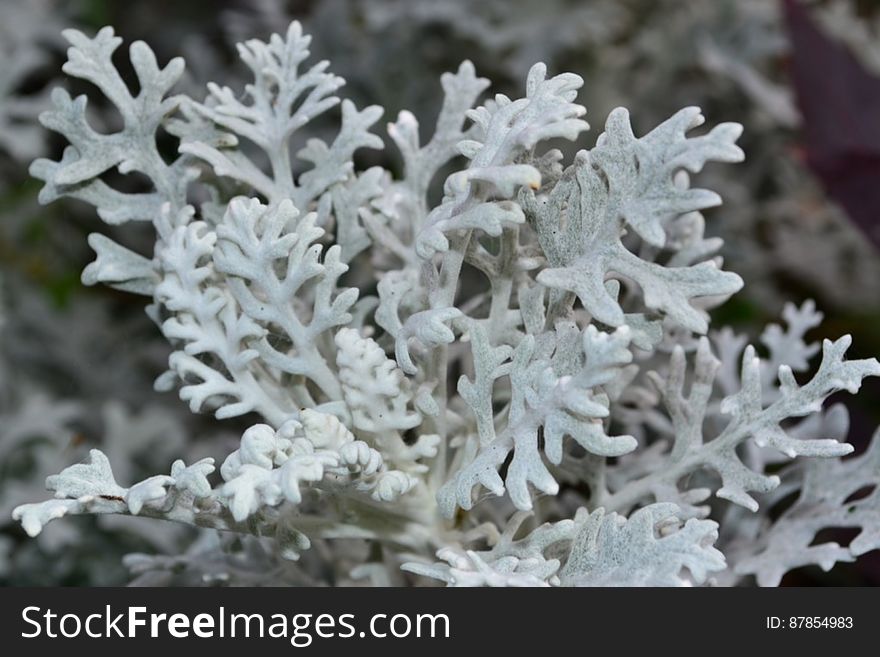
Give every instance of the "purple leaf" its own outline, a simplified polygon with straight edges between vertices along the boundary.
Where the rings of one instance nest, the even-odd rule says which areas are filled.
[[[791,72],[800,110],[803,116],[803,134],[807,164],[821,181],[829,196],[843,207],[849,216],[876,245],[880,247],[880,78],[868,73],[844,44],[833,41],[819,30],[806,9],[798,0],[783,0],[792,44]]]

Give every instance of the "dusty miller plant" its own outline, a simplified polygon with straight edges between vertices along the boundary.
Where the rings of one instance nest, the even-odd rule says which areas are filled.
[[[129,556],[134,573],[187,572],[200,582],[316,584],[331,565],[330,581],[502,586],[731,584],[754,574],[760,584],[776,584],[787,570],[814,562],[826,568],[880,546],[877,449],[847,460],[846,410],[822,402],[838,390],[857,391],[864,376],[880,374],[877,360],[845,360],[849,337],[814,345],[805,336],[822,318],[811,304],[786,307],[785,326],[768,326],[757,349],[728,329],[710,333],[708,311],[742,288],[742,279],[721,267],[720,240],[705,236],[703,211],[722,202],[716,193],[689,184],[708,162],[740,162],[739,124],[726,123],[692,134],[704,121],[698,108],[684,108],[643,136],[634,135],[626,109],[613,110],[595,144],[565,163],[554,142],[578,142],[588,127],[576,96],[584,81],[572,72],[552,76],[538,63],[527,73],[523,98],[481,97],[489,85],[468,62],[440,78],[445,97],[429,139],[409,111],[386,126],[403,164],[400,174],[354,164],[361,150],[384,147],[374,130],[382,108],[359,108],[335,95],[343,83],[323,62],[309,63],[309,39],[294,22],[285,34],[239,44],[239,55],[254,77],[243,90],[210,84],[204,101],[173,93],[185,65],[178,58],[161,67],[147,45],[136,41],[128,51],[138,88],[128,87],[111,59],[121,40],[107,27],[91,37],[70,29],[66,74],[93,83],[119,112],[121,129],[106,134],[90,127],[86,99],[57,88],[41,122],[70,142],[60,161],[36,160],[30,171],[44,182],[42,202],[66,196],[91,203],[106,224],[151,222],[157,239],[153,253],[137,253],[97,232],[88,238],[97,258],[82,272],[85,284],[101,283],[148,298],[147,312],[174,348],[157,388],[176,391],[194,412],[254,420],[219,468],[211,458],[170,464],[170,471],[137,482],[119,481],[101,450],[45,480],[55,498],[17,507],[12,515],[34,536],[51,520],[77,514],[134,514],[220,530],[179,556]],[[811,544],[817,532],[828,525],[859,528],[851,545]],[[117,184],[117,172],[149,179],[149,187],[134,193]],[[336,130],[328,140],[316,138],[311,125],[331,120]],[[771,515],[783,495],[798,491],[796,503]],[[437,199],[431,183],[451,168]]]

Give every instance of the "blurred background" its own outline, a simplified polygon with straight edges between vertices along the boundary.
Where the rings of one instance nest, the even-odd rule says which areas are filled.
[[[643,133],[683,106],[700,105],[710,124],[727,121],[743,122],[746,163],[704,172],[702,184],[722,194],[724,206],[708,211],[707,233],[725,238],[725,267],[742,275],[746,287],[715,314],[713,325],[728,324],[754,338],[778,316],[785,301],[815,300],[826,316],[816,335],[854,334],[853,358],[880,355],[880,1],[850,0],[318,0],[112,1],[0,0],[0,369],[0,585],[110,585],[138,581],[121,560],[128,553],[179,555],[196,539],[188,529],[109,517],[54,523],[36,540],[28,539],[9,517],[14,505],[43,498],[45,477],[82,458],[91,447],[102,447],[123,483],[164,470],[175,457],[221,455],[240,427],[191,415],[174,394],[153,392],[152,380],[162,372],[169,349],[144,313],[142,299],[105,288],[85,288],[78,277],[92,256],[85,237],[100,224],[91,208],[71,200],[38,206],[39,182],[28,177],[28,164],[38,156],[59,157],[63,144],[36,122],[52,88],[62,84],[77,94],[87,90],[61,74],[66,47],[60,31],[73,26],[90,34],[109,24],[127,41],[146,40],[162,62],[181,54],[188,64],[181,90],[201,99],[208,80],[240,88],[245,78],[235,54],[235,42],[284,30],[296,18],[313,37],[313,57],[332,61],[331,70],[348,80],[343,93],[359,105],[382,104],[388,121],[407,108],[429,127],[441,100],[439,76],[469,58],[497,92],[521,96],[528,67],[542,60],[552,72],[575,71],[586,79],[581,95],[592,129],[577,146],[590,148],[612,107],[628,106],[637,132]],[[875,553],[827,573],[808,568],[788,574],[785,584],[880,584],[880,561]],[[853,418],[850,441],[862,447],[880,421],[880,386],[869,379],[858,397],[845,399]],[[113,128],[113,115],[91,100],[94,124]],[[379,154],[369,162],[400,169],[392,154]],[[144,229],[141,252],[149,253],[153,237]]]

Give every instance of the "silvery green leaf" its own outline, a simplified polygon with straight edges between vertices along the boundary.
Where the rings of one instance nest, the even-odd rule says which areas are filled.
[[[302,485],[322,481],[326,468],[335,467],[338,463],[338,456],[333,453],[321,451],[299,453],[292,455],[276,472],[276,480],[280,490],[288,500],[294,504],[299,504],[302,500],[302,494],[301,489]]]
[[[243,434],[240,448],[228,456],[220,470],[225,483],[219,490],[219,499],[229,510],[235,521],[240,522],[256,514],[264,507],[276,507],[286,502],[296,505],[302,504],[306,489],[313,489],[349,487],[379,502],[391,502],[412,490],[418,482],[415,477],[405,472],[389,468],[383,455],[377,449],[388,449],[380,440],[375,447],[355,438],[336,416],[306,408],[299,415],[299,420],[291,420],[276,431],[267,425],[254,425]],[[391,450],[389,460],[400,456]],[[414,454],[411,459],[418,458],[421,454]]]
[[[327,71],[328,61],[320,62],[303,71],[299,67],[308,58],[311,37],[303,34],[300,24],[294,20],[283,35],[273,34],[267,43],[253,38],[238,46],[240,58],[253,73],[254,81],[245,88],[244,99],[231,88],[209,83],[209,102],[192,104],[193,111],[233,138],[223,143],[184,139],[180,150],[207,162],[218,175],[235,179],[271,203],[290,198],[298,208],[306,208],[334,185],[346,181],[352,174],[351,156],[359,148],[382,148],[382,140],[368,131],[381,115],[382,109],[373,105],[360,111],[348,100],[342,101],[341,127],[337,137],[328,145],[316,137],[309,140],[296,156],[314,165],[294,180],[295,165],[290,156],[290,138],[312,120],[340,103],[340,99],[333,94],[345,81]],[[265,169],[239,148],[237,136],[245,138],[265,152],[270,167]]]
[[[458,507],[468,510],[473,506],[472,489],[479,484],[498,496],[506,490],[517,509],[529,510],[532,506],[529,484],[545,494],[555,495],[560,488],[541,458],[539,450],[539,431],[543,433],[544,451],[550,463],[560,463],[562,456],[562,440],[569,435],[586,451],[603,456],[619,456],[633,450],[637,444],[631,436],[608,436],[601,421],[607,414],[607,397],[601,395],[600,386],[611,382],[632,357],[628,349],[629,329],[623,326],[613,334],[602,334],[590,325],[582,334],[574,333],[580,340],[579,350],[568,346],[565,332],[558,333],[552,359],[537,353],[534,337],[526,335],[514,351],[509,375],[512,389],[507,425],[490,443],[481,446],[469,463],[464,463],[438,493],[440,508],[448,517]],[[512,452],[513,456],[503,481],[498,471]]]
[[[57,89],[53,94],[54,108],[41,116],[41,122],[48,128],[62,133],[76,149],[79,158],[53,173],[56,184],[69,185],[81,184],[116,166],[125,171],[152,172],[154,166],[145,159],[155,147],[147,148],[150,139],[165,117],[176,106],[177,98],[163,98],[179,79],[184,67],[183,59],[175,58],[163,69],[159,68],[154,55],[143,41],[132,44],[129,54],[141,88],[148,91],[135,97],[130,92],[112,62],[112,54],[123,41],[109,28],[103,28],[92,40],[77,30],[66,30],[63,35],[73,45],[68,51],[68,60],[62,69],[69,75],[90,81],[97,86],[118,109],[124,121],[124,128],[119,132],[104,136],[96,132],[88,125],[85,116],[86,96],[71,99],[63,90]]]
[[[85,268],[82,274],[82,282],[87,285],[93,285],[100,282],[120,290],[152,297],[158,278],[151,261],[128,249],[99,233],[92,233],[89,237],[89,244],[96,253],[97,258]]]
[[[537,63],[529,72],[526,87],[526,98],[513,101],[500,94],[486,104],[466,113],[474,123],[473,139],[465,140],[463,148],[471,160],[469,168],[448,176],[444,188],[444,202],[428,215],[417,242],[420,257],[428,260],[436,251],[445,252],[449,247],[442,233],[471,229],[471,225],[495,235],[502,215],[507,222],[522,222],[521,212],[509,204],[484,212],[478,210],[479,204],[512,197],[519,187],[538,189],[541,183],[539,171],[532,166],[516,161],[520,156],[534,148],[538,142],[557,137],[573,140],[589,126],[580,117],[587,112],[584,107],[573,102],[583,80],[574,74],[563,74],[547,79],[545,65]]]
[[[875,433],[865,453],[849,459],[817,459],[806,462],[800,481],[796,484],[799,491],[797,500],[772,524],[766,521],[749,549],[749,553],[734,565],[738,575],[755,575],[760,586],[777,586],[786,572],[806,565],[817,564],[827,572],[837,563],[854,561],[858,556],[880,547],[880,433]],[[853,528],[858,531],[846,547],[832,541],[817,543],[817,535],[822,529],[831,528]],[[799,477],[797,471],[783,472],[783,480]]]
[[[371,246],[372,240],[362,224],[361,215],[372,201],[381,195],[389,183],[387,172],[380,167],[374,167],[351,178],[342,184],[334,185],[331,190],[333,212],[336,224],[335,233],[336,242],[342,248],[341,261],[347,264],[352,261],[356,255]]]
[[[523,523],[533,514],[521,511],[514,513],[501,533],[493,537],[491,549],[479,551],[445,547],[437,551],[436,556],[442,561],[437,563],[409,562],[404,564],[401,569],[446,582],[448,586],[544,587],[559,584],[557,573],[561,565],[561,560],[547,556],[552,553],[563,556],[577,529],[575,522],[569,519],[543,524],[517,538],[522,533]]]
[[[445,252],[449,247],[449,243],[443,233],[458,230],[482,229],[486,234],[497,237],[502,234],[503,225],[514,225],[523,223],[525,219],[521,208],[514,203],[507,201],[500,201],[493,203],[485,203],[477,206],[472,209],[453,215],[447,220],[435,218],[432,224],[419,234],[416,243],[416,251],[421,258],[428,259],[436,252]]]
[[[384,145],[382,139],[370,133],[370,128],[382,116],[383,110],[380,106],[370,106],[359,111],[350,100],[343,100],[340,132],[331,144],[327,145],[316,139],[310,139],[305,148],[296,154],[304,160],[311,162],[314,166],[302,174],[299,180],[299,194],[292,197],[299,207],[306,207],[310,199],[316,198],[325,190],[348,179],[353,168],[352,159],[354,152],[361,148],[381,149]]]
[[[403,157],[405,170],[405,182],[415,198],[420,199],[424,197],[432,180],[440,168],[461,151],[467,132],[464,127],[466,115],[478,97],[489,85],[489,81],[476,76],[473,64],[465,60],[456,73],[445,73],[440,77],[444,93],[444,100],[437,119],[434,133],[429,142],[421,147],[419,141],[419,124],[414,114],[403,110],[395,123],[389,124],[388,131]],[[470,141],[481,149],[482,144]]]
[[[673,175],[681,169],[697,173],[708,160],[740,161],[744,155],[734,142],[742,129],[736,124],[721,124],[704,136],[687,138],[684,133],[704,121],[697,108],[686,108],[640,139],[633,137],[627,111],[618,108],[609,116],[605,131],[592,151],[582,151],[548,196],[539,203],[531,201],[529,210],[550,265],[536,279],[547,287],[574,292],[595,319],[614,327],[624,323],[623,309],[604,287],[609,276],[618,275],[638,283],[647,308],[662,312],[678,324],[703,334],[708,326],[704,314],[691,304],[692,298],[731,294],[743,286],[740,277],[720,270],[712,260],[686,266],[666,266],[647,261],[627,249],[620,241],[628,228],[636,232],[647,244],[659,247],[666,245],[666,223],[679,216],[719,204],[720,198],[710,191],[677,186]]]
[[[804,339],[806,334],[820,325],[824,317],[823,313],[817,311],[814,301],[808,300],[799,307],[787,302],[782,311],[782,316],[786,323],[786,330],[774,323],[767,326],[761,336],[761,341],[767,348],[770,354],[763,378],[772,380],[781,365],[786,365],[796,372],[808,371],[810,361],[821,349],[820,343],[806,343]]]
[[[492,403],[494,386],[496,379],[509,375],[511,367],[510,358],[513,352],[512,348],[506,345],[492,347],[485,329],[481,323],[472,321],[469,325],[469,335],[475,373],[473,380],[469,380],[466,376],[459,377],[457,388],[461,397],[470,408],[475,418],[481,446],[492,442],[496,437]]]
[[[558,561],[545,561],[541,559],[521,559],[510,556],[500,558],[488,564],[482,555],[473,551],[467,551],[462,554],[448,549],[438,551],[437,556],[448,563],[430,565],[410,562],[403,565],[403,569],[416,574],[441,580],[451,587],[548,587],[547,579],[553,576],[559,565]]]
[[[226,503],[235,519],[240,522],[257,511],[263,505],[275,506],[283,499],[280,487],[273,476],[271,471],[249,464],[245,464],[240,467],[234,477],[226,482],[220,490],[220,498]]]
[[[164,475],[156,475],[133,485],[126,493],[125,500],[129,510],[134,515],[139,515],[145,504],[166,498],[167,492],[167,488],[175,482],[172,477]]]
[[[599,509],[592,512],[580,508],[574,518],[541,525],[527,533],[521,531],[522,524],[529,514],[517,513],[492,548],[484,551],[443,548],[436,553],[443,562],[431,564],[409,562],[403,566],[404,570],[443,581],[452,586],[679,586],[705,582],[710,573],[724,569],[725,557],[713,545],[718,536],[716,522],[696,519],[680,520],[681,511],[675,504],[652,504],[635,512],[628,518]]]
[[[210,497],[211,491],[211,486],[207,478],[215,470],[213,458],[204,458],[186,467],[183,460],[178,459],[172,464],[171,472],[174,488],[180,491],[186,491],[198,498]]]
[[[173,314],[161,324],[162,332],[169,339],[182,346],[169,357],[169,367],[184,384],[180,390],[181,399],[188,401],[193,412],[210,407],[220,419],[240,415],[258,408],[267,418],[280,423],[290,412],[277,400],[269,396],[249,369],[249,363],[260,355],[251,345],[265,335],[265,329],[239,310],[229,289],[218,284],[210,259],[214,251],[217,235],[204,222],[184,222],[171,230],[168,239],[157,252],[164,276],[155,291],[156,299]],[[220,370],[211,366],[209,357],[217,358],[223,366]]]
[[[678,508],[672,504],[654,504],[635,511],[628,519],[612,513],[606,515],[602,508],[592,512],[582,523],[572,542],[570,553],[560,574],[560,580],[563,586],[686,586],[691,581],[682,573],[685,569],[695,584],[703,583],[711,572],[723,570],[726,566],[724,555],[713,546],[718,536],[718,525],[713,521],[690,518],[682,524],[678,519]]]
[[[101,450],[93,449],[89,451],[89,462],[77,464],[70,466],[57,475],[53,475],[47,478],[46,486],[49,490],[53,490],[58,498],[102,497],[121,498],[127,491],[116,483],[109,462]]]
[[[401,319],[401,306],[405,304],[407,296],[413,291],[417,284],[406,271],[394,271],[386,274],[378,283],[379,303],[375,315],[376,321],[378,325],[396,339],[400,336],[403,325]],[[403,366],[399,358],[397,362]]]
[[[43,502],[21,505],[14,510],[12,515],[13,519],[21,523],[22,527],[29,536],[35,537],[41,533],[46,524],[52,521],[63,517],[71,513],[76,513],[82,508],[82,504],[76,499],[54,499]]]
[[[156,133],[178,106],[180,98],[167,95],[183,73],[184,61],[178,57],[160,69],[151,50],[142,42],[133,43],[128,53],[142,92],[134,97],[115,66],[111,57],[122,41],[108,26],[91,39],[77,30],[64,30],[64,36],[71,44],[64,70],[67,74],[94,83],[120,113],[123,128],[106,135],[93,129],[86,118],[86,96],[72,97],[61,88],[52,93],[52,108],[41,114],[40,120],[44,126],[63,135],[71,145],[66,149],[60,163],[40,158],[32,164],[31,173],[46,182],[39,199],[45,203],[61,196],[79,198],[95,205],[102,219],[113,224],[133,220],[155,220],[161,203],[171,201],[180,208],[185,200],[185,189],[192,177],[185,172],[185,161],[179,160],[167,165],[157,152]],[[115,168],[124,173],[140,172],[150,179],[154,189],[148,192],[128,193],[117,190],[100,178],[104,173]]]
[[[397,361],[404,372],[411,375],[417,373],[417,368],[411,356],[409,343],[411,339],[416,341],[422,346],[429,349],[444,344],[448,344],[454,341],[454,333],[447,323],[463,315],[459,309],[450,307],[425,310],[409,316],[396,336],[395,351]]]
[[[313,212],[302,217],[290,201],[286,200],[273,206],[265,206],[256,199],[233,199],[217,231],[218,242],[212,256],[216,268],[227,276],[229,290],[250,322],[267,336],[271,326],[280,328],[288,340],[291,348],[277,348],[267,340],[261,340],[256,348],[261,359],[271,366],[293,375],[310,379],[333,401],[341,397],[340,385],[327,363],[328,355],[321,350],[321,334],[351,321],[349,310],[357,298],[357,290],[353,288],[338,289],[338,278],[349,269],[340,259],[340,248],[336,244],[325,251],[316,242],[325,232],[315,225],[316,216]],[[296,400],[301,406],[312,405],[308,397]]]
[[[338,348],[336,362],[346,404],[351,414],[353,428],[370,441],[381,451],[383,459],[395,468],[409,472],[424,472],[428,467],[418,461],[422,458],[436,454],[436,443],[432,448],[427,446],[426,436],[421,436],[409,445],[405,439],[405,433],[418,427],[422,421],[421,414],[413,408],[413,395],[410,382],[394,360],[387,357],[383,349],[373,339],[361,337],[354,329],[342,329],[336,335],[335,341]]]
[[[267,425],[259,424],[249,427],[242,435],[239,449],[234,451],[225,459],[220,471],[224,480],[228,481],[236,476],[243,465],[253,465],[269,470],[285,461],[289,456],[291,448],[291,440],[286,436],[294,434],[299,423],[294,426],[288,423],[277,432]]]
[[[687,398],[683,392],[686,369],[685,355],[679,347],[673,351],[669,373],[665,378],[655,374],[653,379],[662,392],[674,425],[674,443],[664,462],[640,478],[629,480],[624,487],[602,501],[606,508],[626,510],[645,497],[658,498],[662,491],[677,490],[681,477],[706,469],[716,472],[722,480],[716,495],[753,511],[758,511],[758,503],[750,492],[767,493],[780,484],[779,475],[755,471],[748,467],[737,448],[750,438],[759,446],[767,445],[789,458],[800,456],[825,458],[838,457],[852,452],[852,446],[832,439],[803,440],[788,434],[782,423],[789,418],[797,418],[819,411],[824,400],[833,393],[842,390],[857,391],[864,377],[880,375],[880,364],[874,359],[845,361],[844,355],[851,342],[849,335],[835,341],[824,340],[822,360],[816,373],[809,382],[799,386],[789,367],[780,366],[778,395],[765,406],[760,375],[760,362],[751,346],[746,349],[742,358],[741,390],[722,400],[720,411],[730,417],[714,437],[705,436],[703,424],[718,363],[712,354],[707,339],[701,339],[695,361],[695,381]]]
[[[412,475],[396,470],[384,472],[378,475],[375,485],[372,490],[372,497],[378,501],[387,502],[391,502],[413,489],[418,482]]]

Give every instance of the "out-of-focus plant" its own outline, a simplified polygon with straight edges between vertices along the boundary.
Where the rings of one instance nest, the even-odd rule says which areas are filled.
[[[29,540],[10,516],[13,508],[43,491],[45,478],[88,454],[88,447],[102,447],[116,466],[133,476],[151,471],[194,447],[194,424],[172,399],[163,399],[151,392],[152,372],[159,371],[168,351],[149,331],[150,324],[108,294],[71,295],[80,257],[88,252],[77,245],[82,240],[81,227],[70,220],[73,212],[64,213],[66,221],[56,221],[36,203],[34,181],[26,176],[29,161],[49,151],[49,133],[40,127],[35,117],[50,106],[49,90],[57,81],[57,68],[64,53],[63,26],[82,5],[38,0],[32,3],[3,3],[0,48],[6,63],[0,84],[0,247],[0,520],[0,582],[16,584],[118,584],[127,580],[121,557],[132,550],[182,550],[192,533],[181,527],[144,530],[143,524],[112,517],[93,523],[53,527],[36,541]]]

